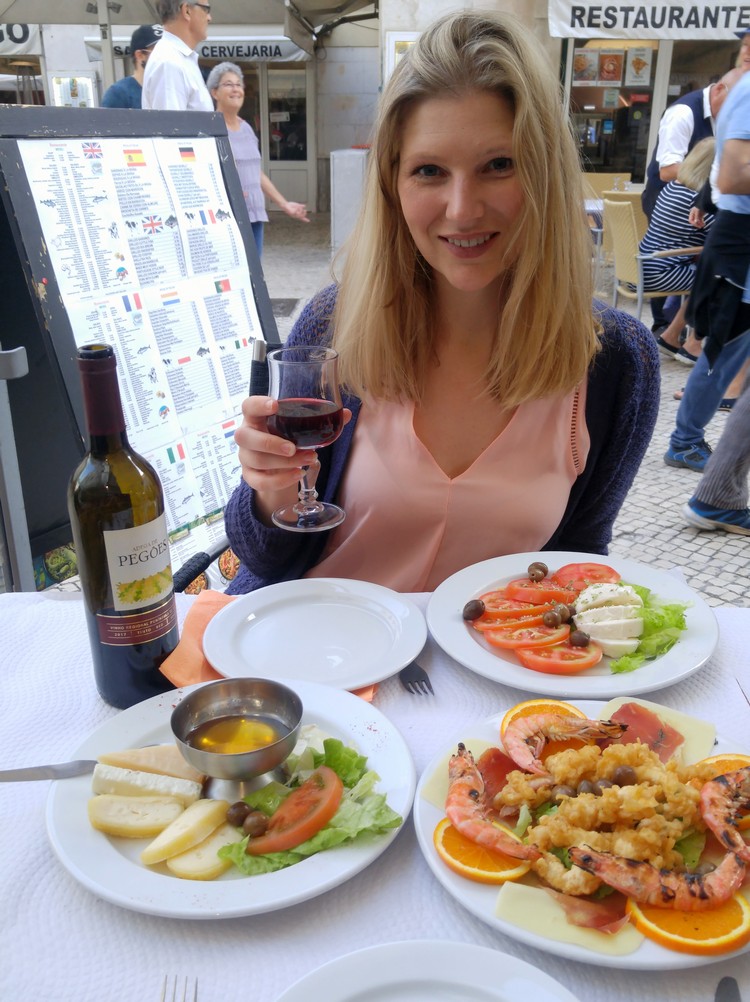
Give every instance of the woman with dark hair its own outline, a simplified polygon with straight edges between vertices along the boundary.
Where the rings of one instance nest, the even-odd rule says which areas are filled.
[[[615,518],[654,430],[659,390],[658,355],[651,334],[633,317],[592,304],[591,250],[578,153],[554,70],[532,33],[511,16],[459,11],[440,19],[409,48],[384,88],[374,132],[363,204],[348,246],[340,282],[317,295],[300,316],[288,344],[331,344],[340,355],[340,374],[350,420],[336,443],[320,452],[317,487],[322,497],[342,503],[347,521],[327,533],[295,533],[271,526],[271,511],[295,497],[301,467],[318,464],[317,456],[267,432],[267,419],[278,403],[261,395],[243,401],[243,424],[236,434],[243,479],[226,508],[226,530],[242,566],[230,590],[235,593],[308,575],[362,578],[405,592],[430,590],[465,565],[497,555],[548,548],[606,553]]]

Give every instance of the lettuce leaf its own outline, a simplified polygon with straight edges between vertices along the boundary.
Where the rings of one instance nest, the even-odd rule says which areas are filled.
[[[639,612],[644,624],[639,645],[635,652],[612,661],[609,666],[612,673],[626,673],[640,668],[645,662],[661,656],[671,649],[679,639],[682,632],[687,628],[685,614],[688,605],[677,603],[663,603],[649,589],[639,585],[631,585],[642,598],[644,605]]]

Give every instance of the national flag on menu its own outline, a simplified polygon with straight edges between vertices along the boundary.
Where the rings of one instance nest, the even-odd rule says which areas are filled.
[[[173,447],[167,447],[167,454],[170,464],[174,464],[180,460],[184,460],[186,456],[184,447],[182,443],[178,443]]]
[[[222,423],[222,429],[224,437],[228,439],[233,437],[236,425],[236,422],[234,420]]]
[[[85,159],[99,159],[103,157],[102,149],[100,143],[96,142],[90,142],[82,144],[82,149]]]
[[[127,312],[131,312],[134,310],[141,310],[142,306],[140,296],[137,292],[131,295],[123,295],[122,298],[123,303]]]
[[[231,291],[230,279],[224,279],[222,280],[215,281],[215,289],[217,293],[221,293]]]
[[[204,225],[212,224],[217,222],[216,218],[212,210],[199,210],[199,214],[201,221]]]
[[[248,346],[248,340],[245,338],[235,340],[235,347],[238,349],[243,348]]]
[[[182,160],[190,162],[197,160],[195,154],[193,147],[179,147],[179,152]]]
[[[163,223],[160,216],[150,216],[143,219],[142,221],[143,231],[152,235],[159,232],[163,229]]]
[[[124,149],[123,152],[127,166],[142,166],[146,165],[145,158],[143,152],[140,148],[130,148],[128,149]]]
[[[176,290],[166,291],[161,293],[162,305],[168,306],[177,304],[181,301]]]
[[[191,361],[191,357],[190,356],[186,356],[177,359],[178,364],[183,364],[187,363]]]

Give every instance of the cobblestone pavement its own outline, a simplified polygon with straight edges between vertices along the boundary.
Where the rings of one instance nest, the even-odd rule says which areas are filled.
[[[662,368],[662,391],[659,417],[652,441],[638,475],[615,524],[611,553],[663,569],[681,568],[688,584],[713,605],[750,606],[748,567],[750,560],[750,537],[720,532],[697,531],[685,524],[680,511],[698,483],[699,474],[668,467],[662,462],[678,404],[672,394],[685,384],[689,367],[671,360],[664,360]],[[279,303],[277,321],[281,337],[285,338],[302,306],[319,288],[331,281],[330,218],[329,214],[317,214],[307,226],[275,212],[266,228],[263,264],[267,287],[272,300],[297,300],[297,304]],[[719,411],[708,427],[706,437],[709,444],[716,445],[728,415]],[[650,323],[650,309],[644,306],[643,321]],[[629,303],[621,303],[622,308],[633,310]]]

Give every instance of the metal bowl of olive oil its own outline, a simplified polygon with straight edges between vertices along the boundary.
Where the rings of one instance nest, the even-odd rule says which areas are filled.
[[[236,678],[211,682],[193,691],[180,702],[171,715],[171,726],[177,744],[186,760],[201,772],[214,779],[237,781],[249,780],[272,771],[284,762],[295,746],[301,722],[303,707],[300,697],[288,687],[272,680],[260,678]]]

